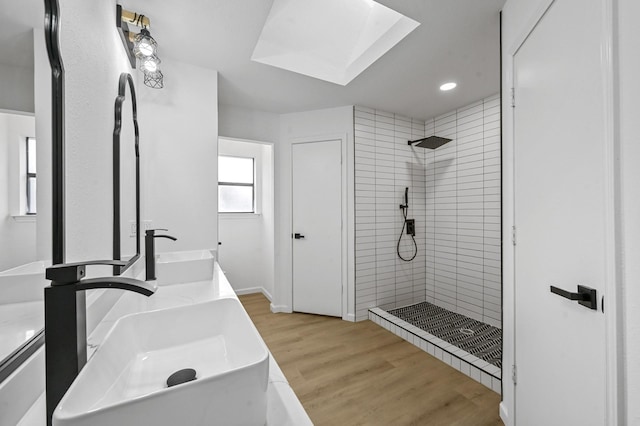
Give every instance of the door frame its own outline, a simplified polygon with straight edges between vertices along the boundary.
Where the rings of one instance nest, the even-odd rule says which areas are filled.
[[[294,180],[293,171],[293,164],[294,160],[293,153],[294,146],[302,144],[339,140],[341,145],[341,256],[341,311],[343,320],[352,321],[348,313],[348,290],[347,292],[349,258],[348,257],[349,236],[348,215],[348,187],[347,148],[348,134],[332,134],[328,135],[298,138],[292,139],[290,145],[290,180],[291,184],[289,189],[290,203],[289,235],[293,235],[293,207],[294,203],[293,194],[293,184]],[[292,279],[290,293],[292,303],[291,307],[293,310],[293,293],[295,285],[293,281],[293,249],[293,238],[290,238],[290,251],[291,255],[290,272]]]
[[[620,185],[619,137],[616,131],[617,113],[615,106],[617,83],[614,71],[617,53],[614,38],[615,25],[614,16],[614,0],[601,0],[603,29],[601,36],[601,68],[605,84],[605,103],[606,148],[605,167],[606,171],[605,194],[606,199],[605,214],[605,267],[606,281],[604,286],[606,298],[605,335],[606,347],[605,417],[610,425],[621,424],[624,400],[621,389],[623,369],[622,351],[617,350],[623,342],[617,331],[622,330],[621,293],[615,286],[621,276],[620,253],[621,232],[620,196],[618,192]],[[503,236],[513,236],[515,231],[515,153],[514,149],[515,131],[515,118],[512,102],[515,69],[514,64],[515,55],[553,3],[560,0],[540,0],[537,9],[522,26],[512,45],[503,48],[503,148],[502,152],[503,172]],[[503,383],[503,400],[500,405],[500,416],[506,425],[515,425],[515,400],[516,387],[513,380],[517,339],[515,335],[515,248],[512,238],[503,238],[503,302],[504,328]]]
[[[273,271],[270,278],[271,282],[271,291],[264,287],[255,287],[250,289],[238,290],[234,290],[238,295],[249,294],[252,292],[261,292],[269,301],[271,305],[273,301],[273,294],[275,294],[275,271],[276,267],[275,258],[275,238],[276,218],[275,213],[276,205],[275,190],[276,186],[275,173],[275,144],[272,142],[219,135],[217,140],[218,142],[218,151],[217,155],[220,156],[219,141],[224,140],[231,142],[249,143],[259,145],[271,147],[271,158],[267,166],[271,169],[270,179],[271,193],[270,201],[271,205],[270,213],[274,219],[269,223],[273,232],[271,244],[270,263]],[[262,195],[265,183],[262,179],[258,184],[254,178],[254,188],[257,190],[255,202],[260,207],[257,213],[218,213],[216,219],[218,240],[220,240],[220,224],[221,220],[253,220],[258,215],[263,216],[265,213],[264,204],[265,200]],[[255,172],[256,176],[261,175],[267,163],[263,160],[259,167],[254,164]],[[218,241],[216,247],[216,261],[220,259],[220,250],[224,250],[221,246],[222,242]]]

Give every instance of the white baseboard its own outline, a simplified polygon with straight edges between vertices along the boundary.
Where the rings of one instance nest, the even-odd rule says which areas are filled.
[[[342,319],[346,321],[352,322],[356,322],[355,315],[350,313],[351,314],[346,314]]]
[[[272,299],[272,296],[267,290],[262,287],[252,287],[250,288],[240,289],[234,290],[237,295],[242,295],[251,294],[262,293],[271,303]]]
[[[270,301],[268,302],[272,302],[273,300],[272,296],[265,288],[261,288],[262,294]]]
[[[273,302],[270,306],[270,308],[272,313],[293,313],[292,308],[286,305],[274,305]]]
[[[499,405],[499,414],[501,419],[505,425],[509,425],[509,417],[507,411],[507,409],[504,403],[504,401],[502,401]]]

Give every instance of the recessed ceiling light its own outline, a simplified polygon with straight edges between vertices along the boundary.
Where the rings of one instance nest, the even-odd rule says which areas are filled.
[[[443,83],[440,87],[440,90],[443,91],[448,91],[453,89],[458,85],[454,82],[449,82],[444,84]]]

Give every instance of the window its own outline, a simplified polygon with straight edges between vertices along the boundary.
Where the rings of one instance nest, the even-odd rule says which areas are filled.
[[[28,215],[36,215],[36,188],[37,184],[36,179],[36,139],[32,137],[27,137],[26,140],[26,186],[26,206],[25,213]]]
[[[255,173],[254,158],[223,156],[219,156],[218,178],[219,204],[218,209],[220,213],[255,213]]]

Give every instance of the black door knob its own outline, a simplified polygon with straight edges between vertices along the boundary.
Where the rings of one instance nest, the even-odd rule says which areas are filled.
[[[304,235],[299,234],[301,233],[295,233],[294,236],[295,239],[303,239],[305,238]]]

